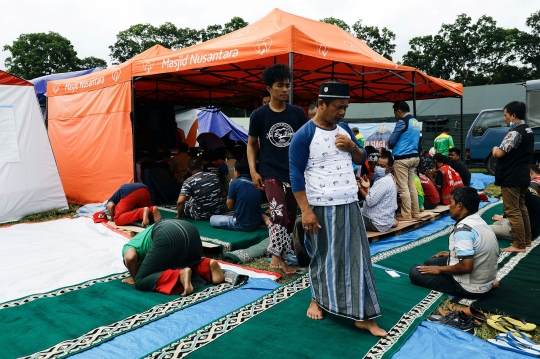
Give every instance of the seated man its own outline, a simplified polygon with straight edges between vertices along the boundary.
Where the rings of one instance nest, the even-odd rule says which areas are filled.
[[[476,190],[471,187],[460,187],[453,190],[451,194],[450,213],[452,219],[456,220],[456,224],[449,238],[449,251],[440,252],[424,262],[424,265],[413,265],[409,272],[409,278],[413,284],[452,295],[472,299],[478,298],[491,289],[499,286],[496,279],[499,250],[498,243],[494,233],[484,220],[477,213],[479,206],[480,198]]]
[[[180,192],[177,203],[178,214],[177,218],[185,217],[198,220],[208,220],[212,215],[222,213],[223,207],[221,196],[221,186],[220,181],[216,174],[208,172],[203,172],[202,161],[198,158],[189,161],[188,165],[191,175],[184,183]]]
[[[470,186],[471,177],[471,173],[467,167],[460,159],[460,150],[454,147],[449,150],[448,158],[448,162],[449,166],[455,170],[460,176],[463,182],[463,186]]]
[[[536,165],[530,165],[530,175],[531,181],[529,187],[533,189],[536,193],[540,193],[540,168]]]
[[[202,243],[199,233],[194,225],[186,221],[171,219],[157,222],[135,236],[124,246],[122,251],[124,262],[132,277],[122,280],[126,283],[134,284],[136,289],[142,291],[155,291],[166,294],[180,294],[184,296],[191,294],[195,288],[202,286],[207,282],[218,284],[224,282],[224,275],[222,269],[216,261],[202,257]],[[194,272],[195,277],[191,278]]]
[[[445,205],[451,204],[450,203],[451,192],[457,188],[463,186],[462,180],[458,173],[448,165],[444,163],[444,156],[440,153],[436,153],[433,157],[433,161],[437,170],[431,170],[426,173],[427,177],[434,183],[440,195],[440,202]]]
[[[148,188],[150,192],[153,205],[154,204],[173,204],[178,197],[181,187],[176,181],[169,171],[167,164],[166,167],[157,166],[155,162],[146,161],[141,164],[143,182]]]
[[[210,217],[210,224],[216,228],[243,231],[254,231],[259,225],[262,218],[269,222],[268,217],[262,214],[261,202],[262,196],[261,191],[256,189],[251,179],[249,165],[247,160],[241,159],[236,161],[235,166],[235,179],[231,181],[226,204],[229,209],[234,209],[234,216],[220,215],[214,215]]]
[[[434,183],[427,177],[423,174],[419,172],[418,175],[424,194],[424,199],[423,206],[425,210],[430,210],[435,208],[439,205],[440,201],[440,196]]]
[[[398,223],[394,216],[397,206],[397,189],[394,178],[391,173],[394,161],[390,151],[386,151],[378,158],[374,173],[377,177],[371,188],[369,180],[364,176],[360,181],[360,195],[365,198],[364,204],[361,211],[365,225],[367,231],[375,231],[384,232],[388,230],[392,227],[397,227]]]
[[[540,195],[536,192],[532,186],[533,182],[531,180],[531,184],[528,188],[528,190],[525,195],[525,205],[527,209],[531,228],[531,237],[533,240],[540,236]],[[490,225],[498,240],[505,239],[512,240],[510,222],[506,217],[506,215],[495,215],[491,218],[496,221],[498,221]]]
[[[152,218],[156,222],[161,219],[160,212],[156,206],[152,206],[151,197],[148,187],[141,183],[123,184],[111,197],[108,201],[106,207],[115,225],[122,226],[142,219],[142,226],[146,227]]]
[[[173,157],[169,162],[169,169],[172,174],[177,182],[181,185],[183,184],[185,180],[189,177],[188,163],[191,158],[189,154],[189,147],[187,143],[180,143],[180,152]]]

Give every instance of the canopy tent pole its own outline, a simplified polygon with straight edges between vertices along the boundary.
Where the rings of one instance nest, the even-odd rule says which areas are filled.
[[[293,104],[293,83],[294,79],[293,62],[293,54],[291,51],[289,54],[289,67],[292,75],[290,83],[290,87],[289,102],[291,104]]]
[[[416,80],[415,82],[416,75],[415,77],[416,73],[414,71],[412,74],[412,78],[413,96],[413,116],[415,119],[417,115],[416,100]]]
[[[130,116],[132,124],[132,136],[133,158],[134,181],[135,182],[137,182],[137,168],[136,164],[137,160],[136,156],[137,152],[136,147],[136,131],[135,108],[135,85],[136,79],[132,77],[132,83],[131,106],[131,112]]]
[[[460,96],[460,139],[461,145],[460,143],[461,156],[459,157],[463,158],[464,154],[464,150],[463,131],[463,96]]]
[[[332,61],[332,75],[331,79],[334,80],[334,69],[335,61]]]

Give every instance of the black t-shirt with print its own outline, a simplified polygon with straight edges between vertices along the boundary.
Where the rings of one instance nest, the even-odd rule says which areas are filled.
[[[263,180],[270,179],[274,179],[283,182],[290,182],[289,173],[289,157],[288,152],[292,137],[307,121],[307,117],[303,109],[297,106],[286,104],[286,109],[281,112],[274,112],[268,104],[260,107],[253,112],[250,117],[249,136],[258,137],[260,142],[259,170]]]

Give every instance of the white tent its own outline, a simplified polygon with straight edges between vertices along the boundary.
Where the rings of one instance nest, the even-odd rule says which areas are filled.
[[[33,85],[26,81],[0,70],[0,223],[15,221],[27,215],[54,209],[64,209],[68,207],[51,147],[43,121]]]

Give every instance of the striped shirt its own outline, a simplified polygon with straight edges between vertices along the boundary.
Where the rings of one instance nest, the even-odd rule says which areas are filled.
[[[368,191],[362,210],[363,216],[369,218],[377,229],[382,232],[389,230],[394,222],[394,214],[397,208],[397,190],[394,178],[391,174],[387,174],[387,175],[376,180],[373,185]]]

